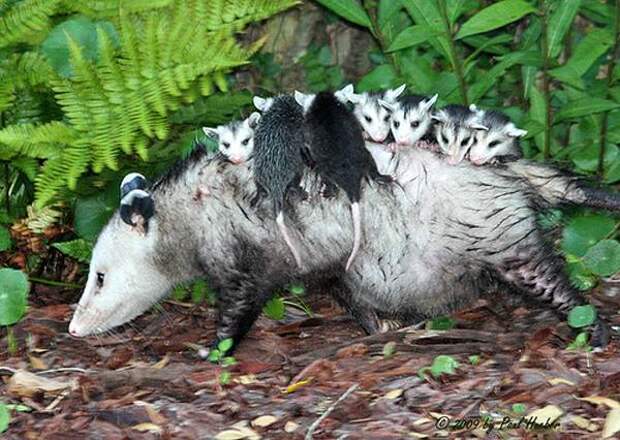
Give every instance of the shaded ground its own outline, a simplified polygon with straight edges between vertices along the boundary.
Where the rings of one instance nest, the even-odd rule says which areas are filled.
[[[314,439],[489,438],[542,438],[542,434],[525,426],[511,430],[505,425],[546,407],[536,421],[557,417],[558,426],[544,438],[600,438],[607,417],[620,399],[620,354],[615,340],[604,353],[588,354],[564,349],[572,338],[570,330],[543,307],[521,304],[512,297],[487,298],[455,316],[457,328],[446,332],[406,331],[367,337],[324,296],[318,295],[311,302],[317,317],[309,318],[290,308],[285,323],[261,318],[237,352],[230,385],[219,385],[220,367],[197,359],[195,344],[207,345],[214,333],[213,309],[169,302],[163,305],[164,311],[151,311],[112,336],[75,339],[66,334],[71,312],[66,293],[37,285],[28,316],[15,327],[20,352],[8,358],[5,330],[0,343],[0,373],[5,385],[0,385],[0,401],[32,407],[32,412],[13,412],[10,427],[2,439],[148,439],[152,438],[199,439],[303,439],[309,427],[352,385],[359,384],[314,430]],[[461,363],[455,375],[421,379],[417,373],[439,354],[451,354]],[[618,299],[598,293],[593,301],[619,324]],[[394,354],[386,359],[382,354],[387,341],[396,341]],[[469,419],[469,429],[459,429],[459,419]],[[473,366],[467,358],[479,354],[480,362]],[[37,374],[33,377],[14,372],[19,368]],[[85,372],[53,369],[80,368]],[[39,386],[47,387],[48,392],[33,390]]]

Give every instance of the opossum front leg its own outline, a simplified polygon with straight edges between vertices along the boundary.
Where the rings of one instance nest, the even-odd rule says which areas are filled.
[[[523,251],[517,256],[506,260],[499,270],[502,277],[511,284],[530,296],[539,300],[550,302],[564,318],[572,308],[576,306],[587,304],[586,300],[571,284],[564,271],[564,260],[552,250],[547,248],[531,252]],[[605,347],[609,341],[609,326],[598,316],[592,334],[591,345],[597,347]]]
[[[240,281],[238,280],[234,283],[238,285],[228,287],[219,291],[217,296],[218,320],[216,334],[216,339],[211,347],[216,348],[219,343],[226,339],[232,339],[233,345],[229,353],[233,351],[250,329],[260,314],[263,307],[271,295],[272,289],[261,289],[258,284],[250,281]]]

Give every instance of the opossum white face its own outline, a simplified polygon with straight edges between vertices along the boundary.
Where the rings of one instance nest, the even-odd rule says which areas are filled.
[[[390,131],[390,126],[391,110],[389,105],[395,105],[397,99],[402,93],[406,87],[404,84],[397,88],[388,90],[382,95],[372,95],[367,93],[357,94],[350,94],[349,99],[354,105],[353,113],[361,124],[365,137],[374,142],[381,143],[386,139]]]
[[[387,102],[381,101],[382,105],[391,109],[391,131],[397,144],[401,146],[412,146],[426,134],[432,123],[432,118],[431,109],[439,96],[435,94],[432,98],[419,102],[417,106],[413,107],[404,106],[399,103],[391,104]]]
[[[170,280],[159,271],[154,263],[154,248],[157,233],[155,225],[151,224],[146,235],[135,228],[124,223],[116,215],[105,228],[98,239],[93,251],[87,283],[69,327],[69,332],[74,336],[81,337],[102,332],[128,322],[145,311],[164,296],[172,287]]]
[[[489,162],[496,158],[507,156],[519,156],[520,153],[517,139],[526,135],[528,131],[517,128],[513,123],[509,123],[501,127],[490,127],[488,131],[481,130],[477,130],[475,134],[475,142],[471,147],[469,157],[471,162],[477,165],[481,165]]]
[[[75,336],[84,336],[105,331],[129,321],[146,310],[164,296],[171,288],[173,282],[159,270],[155,260],[156,256],[155,247],[158,240],[158,232],[154,212],[154,203],[149,193],[145,192],[146,180],[140,174],[130,173],[121,184],[121,207],[102,231],[93,250],[87,282],[83,293],[69,327],[69,332]]]
[[[245,162],[251,157],[254,146],[254,130],[260,118],[260,114],[256,112],[243,121],[237,121],[224,125],[215,128],[203,127],[203,132],[208,136],[217,136],[218,140],[218,150],[233,163],[238,164]]]
[[[487,128],[478,123],[475,117],[463,120],[456,119],[442,109],[432,117],[438,122],[435,126],[435,136],[441,152],[447,157],[448,164],[458,164],[464,159],[475,140],[475,135],[478,130],[487,130]]]

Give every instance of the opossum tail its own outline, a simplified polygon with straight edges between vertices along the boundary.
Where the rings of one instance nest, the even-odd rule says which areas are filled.
[[[284,214],[282,210],[280,210],[277,215],[276,220],[280,232],[284,239],[287,245],[292,253],[298,267],[301,268],[302,264],[300,255],[290,234],[289,230],[284,221]]]
[[[581,186],[581,190],[584,192],[585,199],[582,203],[586,206],[591,208],[607,210],[620,215],[620,194],[589,187]]]
[[[352,217],[354,233],[354,239],[353,248],[348,260],[346,266],[345,270],[348,271],[356,256],[359,251],[361,244],[361,219],[359,202],[353,202],[351,206]]]

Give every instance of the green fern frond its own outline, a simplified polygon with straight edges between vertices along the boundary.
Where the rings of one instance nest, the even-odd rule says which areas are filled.
[[[51,21],[50,18],[57,10],[60,0],[24,0],[17,3],[3,13],[0,17],[0,47],[4,47],[17,43],[36,43],[40,41],[44,38],[45,32],[49,30]]]
[[[31,51],[12,55],[8,60],[7,65],[7,69],[11,75],[10,80],[15,86],[15,88],[22,88],[38,86],[44,84],[49,84],[51,80],[55,77],[53,70],[43,55],[37,52]]]
[[[170,5],[174,0],[84,0],[66,0],[66,5],[68,9],[95,18],[105,18],[117,16],[121,9],[129,13],[137,13],[165,7]]]
[[[69,126],[62,122],[52,122],[40,125],[28,124],[15,124],[0,130],[0,145],[4,145],[14,156],[21,155],[33,158],[50,158],[58,155],[58,145],[69,144],[75,137],[75,131]]]

